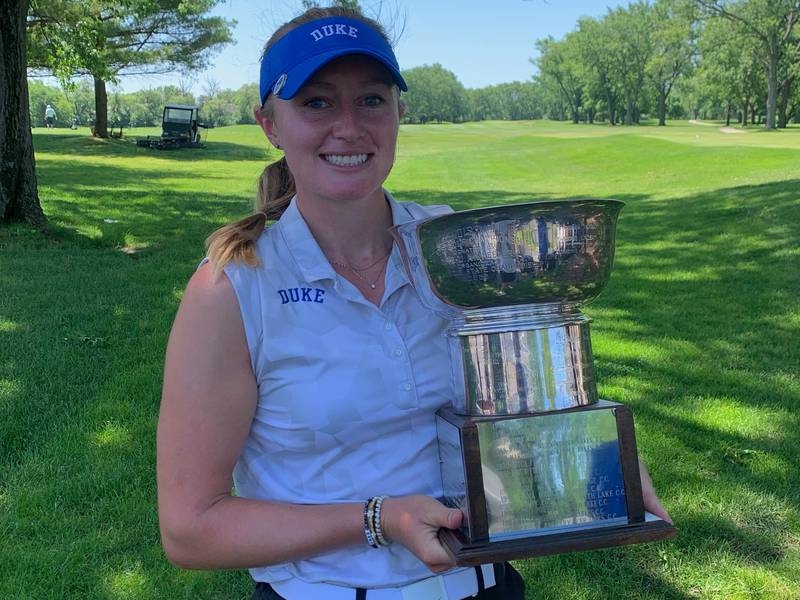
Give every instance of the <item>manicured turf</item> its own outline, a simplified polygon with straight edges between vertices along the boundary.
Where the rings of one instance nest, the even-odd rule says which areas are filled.
[[[608,289],[585,311],[593,318],[592,337],[601,396],[633,407],[640,450],[680,531],[677,541],[518,562],[533,598],[593,599],[612,598],[797,598],[800,593],[800,417],[800,129],[722,134],[717,127],[687,124],[658,127],[614,128],[541,122],[403,126],[397,165],[387,185],[400,199],[449,204],[458,209],[555,197],[598,196],[627,201],[619,222],[616,264]],[[52,227],[47,238],[22,226],[0,226],[0,599],[246,599],[252,588],[246,573],[181,572],[168,564],[160,548],[155,504],[154,443],[165,341],[184,286],[203,253],[202,240],[218,225],[248,213],[257,176],[271,155],[257,126],[211,129],[205,150],[166,152],[137,149],[130,140],[95,141],[84,132],[35,130],[40,196]]]

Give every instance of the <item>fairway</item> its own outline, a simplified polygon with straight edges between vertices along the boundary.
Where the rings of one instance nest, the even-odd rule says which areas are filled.
[[[721,124],[670,123],[666,126],[614,127],[535,121],[401,126],[397,161],[386,187],[399,199],[463,209],[508,203],[575,197],[617,198],[626,202],[618,223],[616,260],[608,288],[585,311],[592,319],[592,339],[600,395],[633,408],[639,449],[679,533],[676,541],[520,561],[530,599],[797,599],[800,592],[800,129],[724,133]],[[165,344],[184,286],[203,255],[203,239],[218,226],[249,213],[257,179],[266,162],[278,157],[256,125],[209,129],[206,149],[159,152],[135,147],[133,136],[157,132],[140,130],[121,140],[95,140],[84,131],[34,129],[39,194],[50,224],[46,237],[20,224],[0,228],[0,600],[52,599],[101,600],[248,599],[252,585],[246,572],[193,572],[176,570],[164,558],[159,539],[155,487],[155,437]]]

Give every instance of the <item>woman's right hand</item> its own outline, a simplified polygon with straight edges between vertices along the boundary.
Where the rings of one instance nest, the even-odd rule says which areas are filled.
[[[383,503],[381,513],[382,529],[385,535],[390,541],[402,544],[416,556],[434,573],[443,572],[455,566],[454,561],[439,541],[438,532],[440,528],[456,529],[461,526],[462,514],[460,510],[446,507],[434,498],[421,495],[386,498]]]

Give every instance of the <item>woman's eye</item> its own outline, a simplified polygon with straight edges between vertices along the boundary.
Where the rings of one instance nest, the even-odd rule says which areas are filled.
[[[384,103],[384,99],[380,96],[376,95],[372,95],[364,97],[364,105],[372,107],[379,106]]]
[[[319,109],[327,107],[328,105],[327,101],[321,98],[312,98],[304,101],[304,106],[315,109]]]

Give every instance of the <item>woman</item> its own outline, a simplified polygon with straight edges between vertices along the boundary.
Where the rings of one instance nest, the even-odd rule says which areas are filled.
[[[376,23],[353,11],[338,9],[310,9],[278,30],[266,46],[261,69],[261,105],[255,116],[271,143],[285,152],[285,158],[265,169],[257,215],[221,229],[210,238],[209,259],[192,277],[177,315],[168,346],[158,440],[159,509],[164,548],[172,563],[185,568],[249,568],[258,585],[254,598],[400,600],[414,598],[523,598],[521,577],[506,564],[457,570],[436,537],[440,527],[457,528],[463,515],[433,499],[442,496],[433,413],[450,402],[449,369],[443,333],[445,324],[422,307],[403,270],[402,262],[387,230],[391,225],[434,214],[444,209],[398,203],[381,187],[393,165],[402,104],[398,93],[406,88],[387,38]],[[278,223],[265,230],[265,219],[279,217]]]

